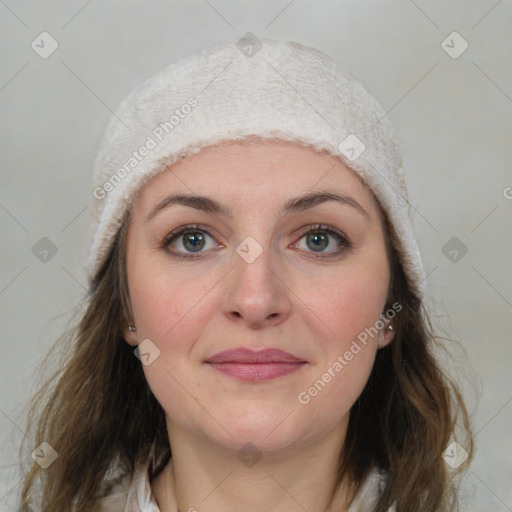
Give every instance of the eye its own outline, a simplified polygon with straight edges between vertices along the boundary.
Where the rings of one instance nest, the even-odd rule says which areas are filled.
[[[210,247],[206,247],[208,243],[207,239],[209,238],[213,240],[213,236],[205,229],[197,225],[189,225],[180,228],[170,233],[162,242],[162,248],[168,249],[171,246],[175,249],[170,252],[179,257],[189,257],[195,253],[200,253],[205,247],[208,249],[218,246],[216,243],[211,243]]]
[[[318,259],[335,256],[340,254],[352,246],[347,237],[332,228],[320,225],[311,226],[308,231],[302,235],[299,241],[304,240],[307,251],[309,248],[313,253],[322,254],[321,256],[312,256]]]
[[[194,257],[194,253],[198,255],[205,249],[210,249],[220,246],[214,240],[213,236],[204,228],[198,225],[189,225],[180,228],[170,233],[162,242],[161,247],[171,252],[173,256],[187,258]],[[300,241],[305,240],[306,251],[319,254],[319,256],[312,255],[313,258],[322,259],[339,255],[352,246],[347,237],[332,228],[320,225],[309,226],[309,230],[302,234],[299,241],[294,246],[298,246]],[[208,248],[208,239],[211,239],[210,246]],[[173,250],[168,249],[173,246]]]

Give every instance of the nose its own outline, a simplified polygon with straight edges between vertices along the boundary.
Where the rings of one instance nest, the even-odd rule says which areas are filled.
[[[272,256],[268,250],[264,249],[262,253],[253,261],[249,263],[235,252],[233,258],[235,267],[229,274],[224,305],[224,313],[233,322],[245,323],[250,328],[257,329],[269,326],[277,326],[286,320],[290,315],[291,310],[290,295],[291,291],[287,285],[283,269],[278,265],[276,261],[272,261]]]

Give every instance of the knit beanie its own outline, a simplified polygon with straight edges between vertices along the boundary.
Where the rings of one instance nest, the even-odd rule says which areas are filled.
[[[86,270],[90,286],[104,263],[125,215],[134,203],[137,193],[149,179],[184,157],[198,153],[201,149],[221,142],[236,141],[252,136],[267,140],[277,139],[301,144],[340,158],[345,165],[354,171],[370,189],[390,220],[394,233],[392,240],[412,292],[420,299],[424,297],[425,276],[420,253],[413,233],[409,215],[409,206],[400,153],[391,124],[384,110],[359,82],[336,61],[316,49],[293,42],[259,38],[249,33],[238,41],[221,43],[175,62],[147,80],[123,101],[108,124],[94,164],[93,177],[93,202],[89,252],[86,264]]]

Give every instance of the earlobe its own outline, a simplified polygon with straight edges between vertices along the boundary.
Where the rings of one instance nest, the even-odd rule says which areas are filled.
[[[383,348],[391,343],[391,342],[394,338],[395,334],[395,332],[394,328],[392,324],[389,324],[381,331],[378,342],[378,349]]]
[[[137,331],[135,327],[136,326],[130,325],[124,329],[123,334],[124,339],[129,345],[133,346],[137,346],[138,344],[138,340]]]

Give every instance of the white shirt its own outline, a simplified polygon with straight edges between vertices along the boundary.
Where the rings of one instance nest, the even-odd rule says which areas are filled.
[[[102,502],[101,512],[161,512],[152,493],[146,466],[135,473],[133,480],[130,485],[128,475],[122,480]],[[374,469],[369,475],[358,492],[347,512],[371,512],[385,483],[385,475]],[[390,512],[395,512],[394,506],[387,511]]]

